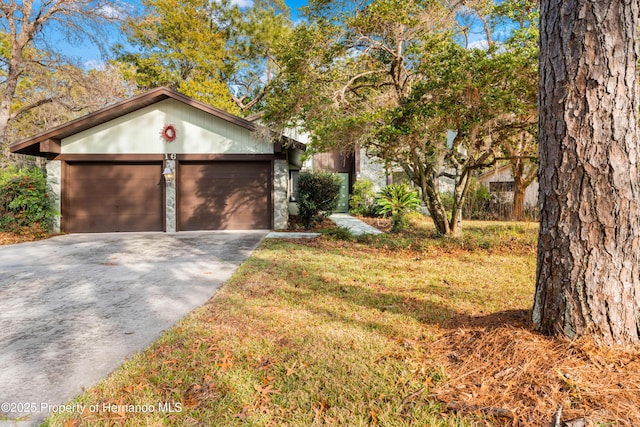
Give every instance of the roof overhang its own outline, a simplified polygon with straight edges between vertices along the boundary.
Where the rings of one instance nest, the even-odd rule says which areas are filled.
[[[203,103],[166,87],[161,87],[112,105],[36,135],[14,143],[9,147],[11,152],[22,154],[45,157],[61,153],[61,143],[62,139],[128,114],[167,99],[173,99],[251,131],[255,131],[258,127],[255,123]]]

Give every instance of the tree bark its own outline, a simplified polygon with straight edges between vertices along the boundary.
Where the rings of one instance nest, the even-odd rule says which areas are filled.
[[[526,193],[526,187],[521,185],[518,181],[513,181],[515,182],[514,189],[514,193],[512,215],[512,219],[516,221],[524,221],[524,204]]]
[[[512,219],[518,221],[524,220],[524,209],[527,187],[532,183],[534,176],[530,170],[528,176],[525,170],[525,160],[521,158],[510,161],[511,163],[512,171],[514,179],[514,193],[512,215]]]
[[[536,291],[532,319],[538,330],[544,333],[569,337],[593,336],[602,344],[613,345],[636,344],[640,342],[640,235],[639,216],[640,186],[638,175],[638,117],[637,50],[638,0],[564,1],[542,0],[540,4],[539,173],[541,214],[540,221]]]

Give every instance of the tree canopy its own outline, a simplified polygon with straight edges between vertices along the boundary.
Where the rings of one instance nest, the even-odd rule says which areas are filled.
[[[133,48],[128,50],[121,46],[117,47],[118,60],[132,65],[134,78],[140,88],[145,89],[161,86],[167,86],[217,107],[238,114],[258,110],[265,89],[279,69],[273,53],[274,47],[289,33],[291,25],[288,15],[288,9],[282,0],[258,0],[249,8],[244,10],[228,1],[192,0],[144,0],[145,11],[142,16],[129,18],[123,27]]]
[[[535,69],[531,46],[532,1],[521,1],[497,6],[490,2],[469,2],[462,10],[445,2],[416,0],[376,0],[365,3],[311,1],[308,10],[309,24],[295,28],[286,51],[280,56],[283,69],[273,86],[267,105],[266,120],[276,127],[301,125],[312,134],[314,149],[321,151],[337,145],[344,150],[364,149],[387,162],[401,166],[413,182],[419,187],[438,231],[443,234],[459,234],[461,211],[472,172],[492,164],[503,157],[499,136],[508,134],[507,129],[523,128],[535,119]],[[487,34],[481,47],[464,46],[459,42],[466,30],[460,26],[461,12],[479,17]],[[440,197],[440,184],[446,177],[452,182],[454,198],[453,213],[447,213]],[[490,34],[500,20],[508,21],[509,35],[498,43]],[[523,25],[512,25],[518,18]]]
[[[121,5],[116,2],[104,2],[100,0],[53,0],[44,2],[23,1],[19,2],[0,1],[0,74],[3,78],[0,82],[0,134],[2,150],[7,151],[8,124],[33,110],[48,104],[56,103],[61,106],[71,107],[69,95],[71,85],[77,85],[82,82],[86,87],[90,86],[89,81],[80,79],[81,74],[76,66],[50,43],[51,33],[74,43],[82,39],[94,42],[100,49],[104,48],[104,36],[111,24],[118,21]],[[82,103],[74,104],[72,108],[79,108]],[[93,99],[100,99],[99,95]]]

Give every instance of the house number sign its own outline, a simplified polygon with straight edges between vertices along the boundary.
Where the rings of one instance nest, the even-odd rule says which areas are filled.
[[[176,160],[177,156],[176,153],[165,153],[165,160]]]

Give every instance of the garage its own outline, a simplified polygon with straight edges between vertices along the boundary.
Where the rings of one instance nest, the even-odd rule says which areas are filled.
[[[272,228],[271,210],[267,208],[271,205],[271,162],[259,161],[246,162],[238,161],[195,161],[179,163],[177,189],[178,211],[178,231],[231,229],[240,230]]]
[[[223,230],[280,229],[287,227],[289,203],[288,184],[291,162],[300,158],[305,145],[284,136],[272,136],[257,122],[233,115],[167,88],[156,88],[40,133],[11,145],[10,152],[46,158],[47,180],[51,195],[61,216],[53,225],[53,230],[70,233],[87,232],[114,232]]]
[[[163,231],[164,227],[162,163],[114,162],[66,162],[64,180],[66,188],[62,202],[62,225],[64,230],[71,233],[84,232],[123,232],[146,231]]]

